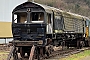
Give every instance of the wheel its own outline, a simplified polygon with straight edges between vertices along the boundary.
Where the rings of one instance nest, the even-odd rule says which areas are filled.
[[[49,57],[50,54],[54,51],[53,46],[54,45],[50,45],[46,46],[46,50],[45,48],[46,52],[46,55]]]
[[[80,41],[80,44],[81,48],[85,46],[85,42],[84,41]]]
[[[82,42],[81,41],[77,41],[77,48],[80,49],[82,48]]]
[[[62,50],[64,50],[65,44],[67,42],[63,41],[61,42]],[[69,44],[67,44],[67,50],[69,48]]]

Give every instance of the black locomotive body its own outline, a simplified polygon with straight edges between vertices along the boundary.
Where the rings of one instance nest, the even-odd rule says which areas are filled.
[[[50,48],[52,46],[67,46],[68,48],[71,47],[77,47],[79,48],[85,45],[85,36],[84,36],[86,32],[86,19],[85,19],[81,16],[67,12],[57,9],[56,8],[44,5],[32,2],[26,2],[18,6],[13,10],[12,15],[12,26],[13,40],[14,38],[13,42],[14,46],[18,47],[18,53],[19,51],[22,57],[27,53],[27,54],[30,53],[30,50],[33,45],[37,46],[39,48],[37,48],[40,54],[42,55],[47,54],[48,56],[49,52],[47,52],[46,47]]]

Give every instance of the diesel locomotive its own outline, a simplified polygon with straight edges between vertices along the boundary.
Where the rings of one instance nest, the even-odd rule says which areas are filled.
[[[76,14],[68,12],[52,7],[46,5],[40,4],[33,2],[26,2],[24,3],[19,5],[13,9],[12,14],[12,26],[13,40],[12,42],[15,47],[15,51],[13,55],[14,55],[14,59],[17,60],[17,52],[20,53],[21,57],[24,57],[26,52],[28,56],[30,56],[30,52],[32,48],[32,46],[36,47],[34,49],[34,53],[35,57],[38,57],[38,60],[40,60],[39,56],[40,57],[45,55],[49,56],[49,55],[53,50],[53,46],[61,46],[65,47],[64,46],[68,48],[71,47],[75,47],[80,48],[86,46],[88,46],[88,41],[89,41],[88,39],[90,35],[89,32],[90,34],[89,28],[90,30],[90,19],[84,16],[83,16]]]

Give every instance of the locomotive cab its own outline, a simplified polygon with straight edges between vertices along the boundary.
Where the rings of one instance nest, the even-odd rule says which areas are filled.
[[[14,15],[14,20],[13,18],[15,24],[16,23],[23,23],[21,24],[28,23],[43,23],[44,21],[44,13],[42,12],[31,12],[29,17],[29,13],[28,15],[27,12],[16,12]],[[30,19],[29,20],[29,18],[30,18]]]
[[[52,34],[52,17],[51,19],[52,15],[51,14],[46,12],[45,9],[40,6],[40,5],[32,3],[33,2],[27,2],[25,3],[24,3],[18,6],[13,10],[12,19],[12,31],[13,29],[12,33],[13,31],[14,42],[16,42],[16,44],[14,45],[19,46],[25,46],[23,45],[28,46],[32,45],[30,46],[34,45],[32,44],[39,45],[40,46],[41,44],[41,46],[46,44],[46,35],[47,33]],[[21,43],[18,42],[19,40],[20,42]],[[48,18],[45,18],[46,17]]]

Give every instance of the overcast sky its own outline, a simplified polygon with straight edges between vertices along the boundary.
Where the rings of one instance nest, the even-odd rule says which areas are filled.
[[[11,22],[12,20],[11,21],[12,17],[12,10],[18,5],[27,1],[28,0],[1,0],[0,3],[0,21]]]

